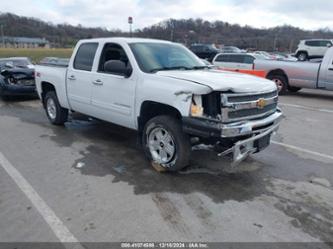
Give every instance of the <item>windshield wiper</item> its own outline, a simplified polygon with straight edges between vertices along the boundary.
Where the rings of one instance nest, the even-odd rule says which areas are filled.
[[[189,70],[193,69],[185,66],[176,66],[174,67],[165,67],[155,68],[150,70],[151,73],[154,73],[158,71],[173,70],[177,70],[181,69],[185,70]]]
[[[192,70],[197,70],[209,68],[211,67],[204,65],[206,66],[195,66],[188,69]]]

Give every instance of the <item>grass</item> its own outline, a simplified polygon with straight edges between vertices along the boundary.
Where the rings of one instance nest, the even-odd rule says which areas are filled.
[[[70,57],[72,53],[73,49],[51,48],[52,49],[34,48],[29,49],[27,48],[0,48],[0,58],[9,57],[29,57],[32,61],[36,63],[38,62],[45,57],[55,57],[70,58]]]

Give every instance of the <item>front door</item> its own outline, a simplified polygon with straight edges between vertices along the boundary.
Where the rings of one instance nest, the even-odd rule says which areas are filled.
[[[132,66],[125,51],[119,44],[113,43],[106,43],[102,50],[100,60],[97,71],[93,73],[92,102],[92,106],[94,109],[95,116],[113,123],[134,129],[134,111],[135,91],[136,81],[133,72],[131,76],[127,77],[120,75],[109,73],[104,70],[104,63],[110,60],[118,60],[124,62],[128,68]]]

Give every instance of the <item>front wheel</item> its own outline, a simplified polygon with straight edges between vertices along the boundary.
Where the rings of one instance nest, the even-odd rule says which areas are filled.
[[[68,115],[68,110],[60,106],[56,93],[54,91],[50,91],[46,93],[44,100],[44,105],[47,116],[50,122],[55,125],[62,125],[67,121]]]
[[[182,131],[181,122],[173,117],[161,115],[153,118],[147,122],[144,128],[143,133],[143,144],[146,156],[151,162],[156,169],[154,165],[158,165],[161,171],[177,171],[183,168],[188,165],[189,161],[190,153],[191,149],[189,137]]]

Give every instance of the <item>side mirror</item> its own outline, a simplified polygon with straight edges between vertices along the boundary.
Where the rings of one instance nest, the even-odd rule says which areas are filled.
[[[104,70],[105,72],[119,75],[123,76],[127,78],[132,74],[132,68],[126,67],[125,63],[123,61],[117,60],[109,60],[104,63]]]
[[[332,45],[331,43],[327,43],[327,47],[329,48],[333,46]]]

